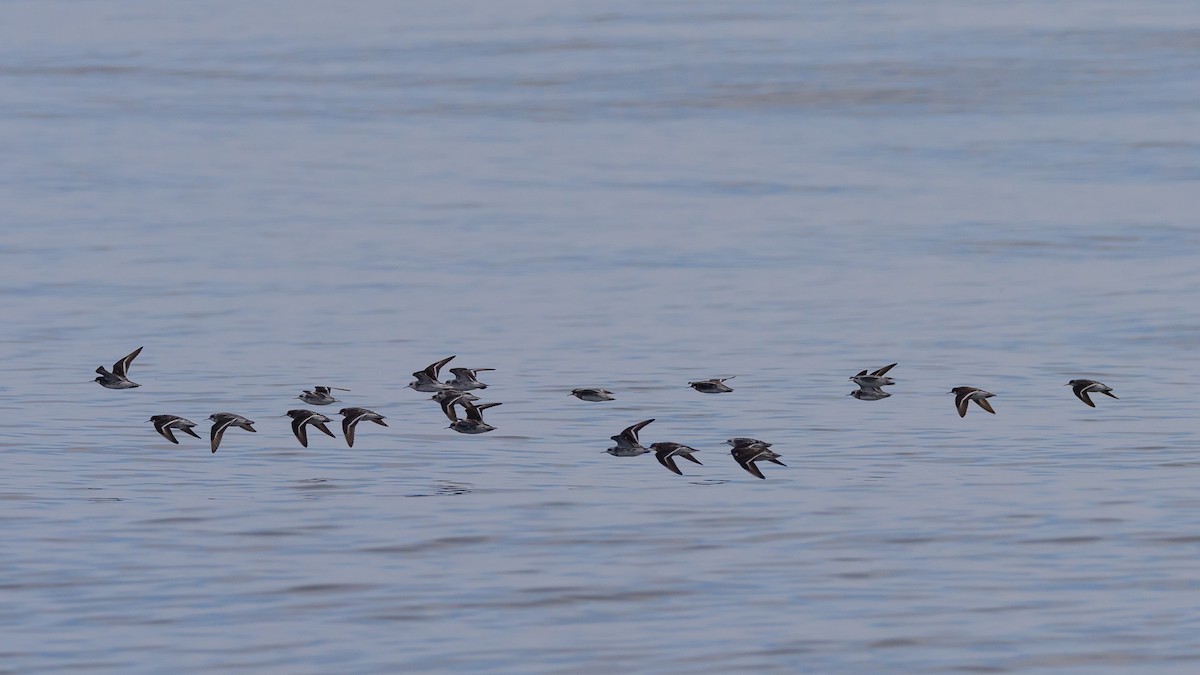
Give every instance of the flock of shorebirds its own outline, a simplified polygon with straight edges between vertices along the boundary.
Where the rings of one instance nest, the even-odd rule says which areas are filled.
[[[450,368],[455,379],[443,382],[439,379],[441,369],[455,357],[450,355],[412,374],[416,379],[407,386],[419,392],[430,393],[450,422],[449,428],[463,434],[482,434],[496,429],[483,420],[482,411],[502,404],[501,402],[479,403],[472,391],[486,389],[488,385],[478,380],[478,374],[492,368]],[[644,447],[639,440],[638,433],[655,419],[645,419],[630,426],[610,438],[616,445],[604,451],[616,457],[630,457],[653,453],[662,465],[676,474],[683,475],[676,462],[680,458],[701,465],[693,455],[698,450],[676,442],[657,442]],[[746,437],[727,439],[733,458],[744,470],[761,479],[766,478],[756,463],[762,461],[786,466],[768,442]],[[859,386],[848,395],[860,400],[878,400],[891,396],[883,388],[896,383],[887,373],[898,364],[893,363],[873,371],[863,370],[849,379]],[[333,420],[321,413],[306,409],[287,410],[293,433],[303,447],[308,447],[307,427],[311,426],[331,437],[337,436],[325,425]],[[142,351],[140,347],[114,364],[111,372],[102,366],[97,368],[95,382],[108,389],[128,389],[141,386],[128,377],[129,366]],[[232,426],[256,433],[253,421],[239,414],[219,411],[211,415],[210,445],[212,454],[216,452],[226,431]],[[353,447],[356,426],[365,420],[386,427],[383,415],[362,407],[341,408],[343,437],[349,447]],[[193,429],[197,424],[179,415],[159,414],[150,418],[156,431],[171,443],[178,444],[174,430],[199,438]],[[976,387],[960,386],[952,389],[958,414],[964,418],[972,400],[985,411],[996,414],[988,400],[994,394]],[[1110,387],[1091,379],[1073,379],[1066,384],[1084,404],[1096,407],[1089,394],[1103,394],[1116,399]],[[331,392],[350,390],[335,387],[316,386],[295,397],[306,403],[321,406],[339,402]],[[688,386],[701,393],[728,393],[734,390],[726,383],[733,376],[689,382]],[[615,400],[613,392],[600,388],[576,388],[569,393],[580,400],[596,402]],[[457,408],[463,409],[464,417],[458,417]]]

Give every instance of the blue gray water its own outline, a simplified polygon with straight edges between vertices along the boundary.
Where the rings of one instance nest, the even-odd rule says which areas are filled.
[[[1193,2],[892,2],[324,3],[314,2],[106,3],[43,1],[0,5],[0,314],[0,457],[0,671],[383,673],[401,671],[590,672],[1195,672],[1200,666],[1200,450],[1195,399],[1200,360],[1200,8]],[[411,372],[452,353],[458,366],[488,367],[491,435],[456,435],[425,396],[404,388]],[[383,412],[391,427],[363,426],[355,449],[319,434],[302,450],[281,415],[314,383],[348,387],[344,401]],[[232,430],[215,456],[202,439],[166,444],[145,420],[169,412],[200,420],[225,409],[258,420],[258,435]],[[621,427],[653,416],[642,439],[686,442],[701,451],[679,478],[647,456],[619,460],[601,452]],[[738,434],[772,440],[789,467],[766,465],[763,482],[737,468],[722,441]],[[848,398],[850,374],[897,361],[892,398],[871,403]],[[93,385],[92,371],[145,344],[128,392]],[[974,409],[960,420],[946,391],[959,384],[993,390],[996,416]],[[1062,384],[1076,376],[1104,380],[1122,397],[1087,409]],[[565,396],[573,386],[607,386],[619,399],[600,405]],[[734,394],[700,395],[686,381],[731,375]]]

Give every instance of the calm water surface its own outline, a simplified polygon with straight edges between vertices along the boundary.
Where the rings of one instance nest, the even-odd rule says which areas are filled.
[[[0,292],[4,471],[0,473],[0,671],[498,672],[1195,672],[1200,666],[1200,445],[1193,394],[1200,361],[1200,9],[1188,2],[942,3],[535,2],[146,4],[11,1],[0,6]],[[490,435],[455,435],[427,397],[405,388],[410,372],[451,353],[457,366],[489,367]],[[300,449],[281,414],[313,383],[349,387],[344,401],[386,414],[391,427],[360,426],[357,448],[317,434]],[[258,435],[232,430],[215,456],[195,438],[168,445],[145,420],[165,411],[198,420],[226,409],[258,420]],[[620,428],[653,416],[642,439],[683,441],[702,450],[679,478],[648,457],[617,459],[602,453]],[[737,434],[772,440],[788,462],[758,481],[735,466],[721,441]],[[892,398],[873,403],[849,399],[849,374],[897,361]],[[141,344],[133,391],[102,390],[91,373]],[[955,415],[949,387],[989,388],[998,414]],[[1081,375],[1110,383],[1121,398],[1083,407],[1062,384]],[[688,380],[733,375],[734,394],[706,397],[685,387]],[[607,386],[619,399],[596,405],[565,396],[573,386]]]

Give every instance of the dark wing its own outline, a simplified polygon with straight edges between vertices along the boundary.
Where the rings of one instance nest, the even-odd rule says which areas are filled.
[[[115,363],[113,366],[113,373],[120,377],[126,377],[128,369],[133,360],[139,355],[143,348],[144,347],[139,347],[131,353]]]
[[[485,404],[477,405],[471,404],[475,409],[480,416],[481,412],[486,409],[502,405],[502,402],[490,402]],[[478,420],[482,421],[481,415]]]
[[[335,434],[327,427],[325,422],[314,422],[312,425],[319,429],[328,436],[332,438],[336,438]]]
[[[665,467],[669,470],[678,475],[683,475],[681,471],[677,466],[669,450],[667,451],[659,451],[655,453],[657,460]]]
[[[364,414],[360,413],[355,416],[347,416],[343,418],[342,423],[343,433],[349,447],[353,447],[354,433],[355,426],[362,418]]]
[[[452,355],[452,356],[446,358],[429,365],[423,372],[435,380],[439,377],[440,369],[450,361],[456,357]]]
[[[761,479],[766,479],[759,468],[754,464],[753,460],[747,460],[742,457],[735,455],[734,458],[741,467],[753,475]]]
[[[860,377],[864,376],[868,374],[868,370],[865,369],[861,371],[856,375],[853,377]]]
[[[637,423],[627,428],[621,432],[620,436],[632,445],[639,445],[638,433],[646,426],[655,420],[652,418]]]
[[[454,405],[459,403],[460,397],[459,395],[444,397],[440,402],[441,409],[448,419],[452,422],[458,421],[458,417],[454,409]],[[464,406],[467,404],[464,401]]]
[[[165,438],[174,444],[178,444],[177,440],[172,433],[170,428],[168,425],[173,421],[170,417],[164,416],[157,416],[154,420],[154,427],[156,431]]]
[[[979,397],[975,399],[975,400],[978,405],[986,411],[992,414],[995,414],[995,412],[991,405],[986,398]]]
[[[462,404],[467,418],[469,420],[473,420],[479,422],[483,422],[482,416],[480,408],[469,402],[464,401]]]
[[[1096,407],[1088,395],[1088,387],[1092,386],[1091,382],[1084,381],[1074,385],[1073,390],[1074,394],[1082,401],[1090,407]]]
[[[198,434],[194,432],[191,426],[184,426],[179,429],[189,435],[196,438],[201,438]]]
[[[960,417],[965,417],[965,416],[969,402],[968,396],[971,391],[963,389],[955,392],[956,394],[955,403]]]
[[[305,422],[312,417],[304,417],[298,416],[293,418],[291,423],[292,431],[303,447],[307,448],[308,446],[307,435],[305,427]]]
[[[874,376],[881,376],[885,375],[888,371],[897,365],[897,363],[894,363],[883,367],[871,373]]]
[[[702,465],[702,463],[690,454],[684,454],[677,455],[697,464]]]
[[[215,453],[221,442],[224,432],[232,424],[233,419],[223,420],[214,423],[210,433],[210,444],[212,453]]]

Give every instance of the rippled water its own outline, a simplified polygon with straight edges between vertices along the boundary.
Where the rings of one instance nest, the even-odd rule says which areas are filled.
[[[1196,672],[1200,658],[1200,508],[1193,374],[1199,366],[1200,10],[1184,2],[946,3],[524,3],[205,3],[199,4],[7,2],[0,26],[0,223],[2,530],[0,553],[0,671],[378,672],[452,670],[527,672]],[[408,382],[410,372],[451,353],[463,367],[488,367],[491,435],[460,436]],[[361,426],[356,448],[317,434],[301,449],[282,415],[311,384],[349,387],[345,402],[379,410],[391,427]],[[166,444],[145,420],[164,411],[199,420],[226,409],[257,419],[258,435],[231,430],[214,456],[203,439]],[[704,463],[673,476],[650,457],[608,457],[609,435],[651,416],[642,439],[688,442]],[[735,465],[721,441],[736,434],[772,440],[786,463],[758,481]],[[847,398],[849,374],[897,361],[892,398],[871,403]],[[142,344],[131,391],[102,390],[91,372]],[[998,414],[954,414],[950,386],[989,388]],[[1110,383],[1121,398],[1083,407],[1062,384],[1081,375]],[[687,380],[734,375],[735,393],[708,397],[685,388]],[[614,389],[618,401],[586,404],[565,395],[577,385]]]

